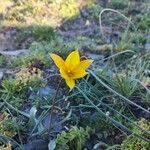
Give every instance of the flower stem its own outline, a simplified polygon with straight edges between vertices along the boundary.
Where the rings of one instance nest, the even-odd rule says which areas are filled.
[[[62,79],[61,79],[58,84],[56,91],[52,100],[52,103],[50,113],[49,125],[48,129],[48,133],[49,133],[52,125],[52,118],[53,112],[55,105],[55,99],[57,98],[58,92],[60,88],[60,86]]]

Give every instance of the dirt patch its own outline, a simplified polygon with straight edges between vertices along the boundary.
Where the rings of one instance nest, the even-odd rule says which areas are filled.
[[[0,32],[0,51],[9,50],[14,50],[16,48],[15,41],[17,33],[17,29],[12,27],[4,27],[6,28],[2,28]]]

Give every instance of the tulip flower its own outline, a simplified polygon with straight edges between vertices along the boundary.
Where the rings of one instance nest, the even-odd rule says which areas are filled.
[[[66,83],[69,87],[71,90],[75,85],[75,80],[83,77],[88,74],[86,71],[87,68],[92,64],[93,60],[89,59],[83,60],[81,62],[80,57],[78,50],[74,50],[76,51],[71,52],[68,56],[65,61],[59,56],[55,54],[50,54],[50,56],[59,70],[61,75],[61,77],[65,79]]]

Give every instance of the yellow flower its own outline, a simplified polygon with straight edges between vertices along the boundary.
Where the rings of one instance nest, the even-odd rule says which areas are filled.
[[[78,79],[83,77],[88,74],[85,70],[90,66],[93,61],[94,60],[89,59],[81,61],[80,62],[80,58],[78,50],[76,50],[74,51],[68,55],[68,56],[65,61],[59,56],[55,54],[50,54],[51,57],[55,64],[59,69],[61,76],[61,77],[65,79],[66,83],[69,87],[71,90],[75,85],[75,79]]]

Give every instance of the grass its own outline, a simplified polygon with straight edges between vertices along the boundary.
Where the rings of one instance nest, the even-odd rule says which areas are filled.
[[[17,29],[17,33],[15,39],[15,43],[18,49],[28,48],[28,52],[23,55],[10,59],[0,54],[0,68],[6,68],[6,74],[0,82],[0,149],[13,148],[23,149],[27,146],[32,147],[35,141],[37,147],[41,143],[37,140],[42,140],[47,144],[41,144],[52,149],[69,149],[80,150],[85,148],[90,149],[102,149],[111,150],[118,149],[137,150],[142,149],[149,150],[149,127],[149,109],[150,103],[149,98],[150,92],[149,88],[150,84],[149,76],[150,60],[149,50],[144,50],[145,45],[150,43],[147,37],[149,34],[149,16],[146,2],[141,3],[133,2],[126,0],[107,2],[104,4],[91,0],[80,3],[74,0],[55,1],[47,0],[7,0],[1,4],[0,12],[1,30],[9,30],[9,26]],[[89,74],[85,78],[77,80],[75,88],[70,92],[63,80],[58,90],[57,85],[61,78],[50,58],[49,53],[57,53],[65,59],[67,55],[75,49],[79,49],[82,59],[92,57],[92,54],[103,57],[94,61],[92,67],[88,69]],[[15,72],[12,74],[8,73],[11,68]],[[97,32],[92,30],[97,28]],[[74,38],[71,33],[75,33]]]
[[[23,26],[19,28],[20,32],[18,34],[16,39],[16,43],[18,43],[18,45],[28,40],[29,39],[30,41],[27,46],[31,46],[29,45],[34,41],[49,41],[54,40],[57,36],[57,35],[52,27],[48,26],[41,26],[37,25],[33,25],[31,26],[25,27]]]
[[[1,55],[0,56],[0,67],[4,67],[7,63],[7,60],[5,56]]]

